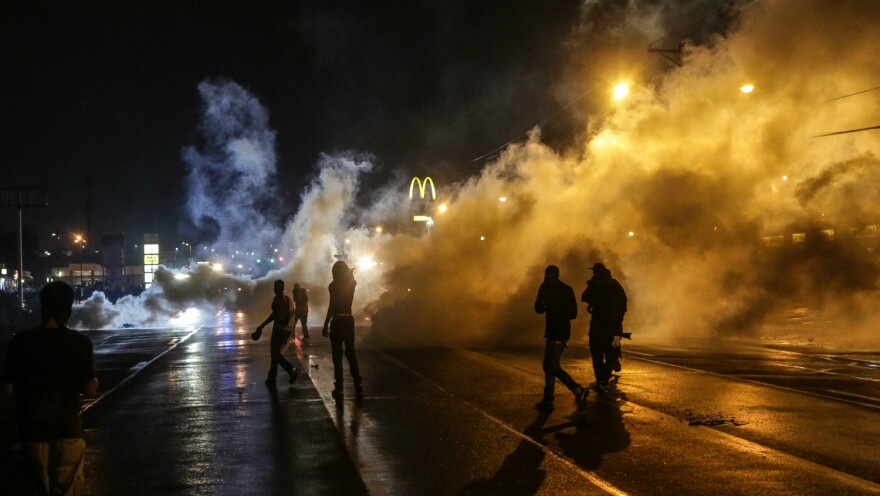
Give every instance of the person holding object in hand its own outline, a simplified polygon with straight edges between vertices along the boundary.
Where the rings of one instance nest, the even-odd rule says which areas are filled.
[[[627,309],[627,298],[624,290],[618,281],[613,278],[610,270],[601,263],[595,263],[591,268],[593,274],[581,296],[581,301],[587,303],[591,318],[589,332],[589,343],[596,382],[594,389],[598,392],[604,393],[608,391],[609,383],[614,370],[620,371],[620,343],[623,332],[622,322]]]
[[[276,383],[277,369],[279,364],[289,375],[289,384],[295,383],[299,370],[290,363],[282,354],[284,348],[292,332],[290,324],[293,305],[292,300],[284,294],[284,282],[277,279],[274,283],[275,298],[272,303],[272,313],[259,325],[251,336],[254,341],[260,340],[263,328],[270,322],[274,322],[270,345],[270,368],[265,384],[270,387],[274,387]]]
[[[339,398],[343,393],[343,368],[342,359],[343,353],[348,360],[350,373],[353,379],[356,394],[363,394],[363,388],[355,350],[354,329],[354,318],[352,312],[352,304],[355,287],[357,283],[353,276],[354,269],[350,269],[344,261],[337,261],[332,268],[333,280],[329,286],[330,299],[322,333],[323,337],[329,337],[331,341],[331,351],[334,368],[335,387],[332,393],[334,397]]]

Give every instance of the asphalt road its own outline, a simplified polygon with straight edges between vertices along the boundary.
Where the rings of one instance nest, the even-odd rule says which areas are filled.
[[[577,412],[569,394],[559,385],[555,412],[541,415],[532,408],[542,391],[541,344],[521,349],[377,349],[364,339],[358,342],[366,395],[356,398],[349,382],[344,400],[332,399],[332,367],[327,339],[314,335],[312,344],[295,343],[286,354],[305,371],[291,387],[282,380],[274,391],[263,384],[268,363],[268,335],[256,344],[249,340],[250,326],[242,315],[220,314],[218,326],[169,329],[126,329],[89,332],[95,344],[103,395],[84,406],[88,445],[86,471],[92,495],[442,494],[880,494],[880,357],[877,353],[839,354],[832,351],[743,342],[687,349],[629,345],[617,390],[602,397],[592,394],[586,408]],[[592,380],[588,349],[573,345],[563,357],[563,365],[582,384]],[[10,400],[0,403],[3,447],[12,445]],[[14,457],[5,449],[5,464]]]

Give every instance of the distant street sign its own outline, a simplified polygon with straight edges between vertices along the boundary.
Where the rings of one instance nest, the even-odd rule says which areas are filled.
[[[45,206],[48,206],[48,195],[46,190],[37,188],[26,188],[22,189],[0,189],[0,207],[11,207],[15,208]]]

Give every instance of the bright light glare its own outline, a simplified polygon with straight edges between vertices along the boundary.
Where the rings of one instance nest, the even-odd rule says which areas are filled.
[[[788,176],[782,176],[782,180],[785,181],[789,180],[788,179]]]
[[[614,99],[618,101],[624,99],[628,95],[629,91],[629,86],[626,82],[621,82],[614,87],[613,91]]]
[[[629,231],[631,232],[628,232],[628,235],[631,237],[633,237],[635,233],[633,231]]]
[[[743,93],[748,94],[754,91],[754,86],[750,84],[746,84],[741,87],[740,90]]]
[[[375,229],[376,232],[378,233],[382,233],[383,229],[381,226],[377,226]]]
[[[212,267],[213,270],[217,272],[222,272],[223,270],[223,265],[220,263],[214,263]]]
[[[447,211],[448,207],[446,203],[444,203],[439,206],[438,211],[441,213],[443,213]]]
[[[501,202],[505,202],[507,201],[507,197],[503,197],[503,196],[499,198],[500,203]]]
[[[192,307],[182,312],[181,312],[171,319],[171,322],[176,325],[184,325],[193,324],[199,321],[201,315],[201,311],[198,308]]]
[[[188,279],[191,277],[190,274],[184,273],[178,273],[174,275],[174,278],[178,280],[183,280]]]
[[[370,257],[364,257],[359,260],[358,266],[363,269],[364,268],[368,268],[376,266],[378,264]]]

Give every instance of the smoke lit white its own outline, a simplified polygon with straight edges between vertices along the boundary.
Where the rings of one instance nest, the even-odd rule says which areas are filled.
[[[214,292],[201,292],[206,301],[255,308],[267,307],[274,277],[305,283],[320,308],[335,254],[342,247],[356,260],[369,260],[357,273],[356,312],[372,319],[371,339],[388,342],[455,343],[518,342],[540,336],[542,321],[531,309],[546,264],[559,264],[563,280],[581,292],[591,263],[603,260],[630,293],[629,331],[656,336],[753,334],[767,327],[768,320],[793,308],[806,308],[846,324],[847,337],[874,340],[878,275],[877,239],[864,236],[866,226],[879,224],[880,130],[813,139],[817,133],[877,125],[880,91],[829,102],[834,97],[878,86],[879,61],[870,42],[880,17],[880,5],[868,2],[799,2],[795,16],[787,2],[750,2],[727,32],[700,46],[684,44],[682,64],[652,78],[633,73],[626,95],[610,99],[615,81],[591,96],[596,111],[576,147],[558,152],[542,142],[539,128],[525,142],[507,147],[498,159],[464,184],[438,185],[439,201],[447,206],[427,236],[368,229],[385,221],[397,221],[405,210],[408,179],[387,186],[386,194],[365,207],[355,208],[360,176],[373,170],[369,158],[352,154],[322,157],[314,184],[303,194],[301,208],[278,242],[295,254],[290,264],[258,281],[241,281],[210,273],[184,281],[209,285]],[[247,170],[254,191],[266,185],[274,170],[274,155],[264,148]],[[161,279],[153,294],[171,309],[184,305],[169,289],[181,280]],[[789,246],[767,247],[765,236],[788,235]],[[85,307],[107,316],[106,306],[93,301]],[[822,242],[820,231],[834,229],[834,242]],[[790,244],[791,233],[805,233],[804,243]],[[649,19],[631,19],[643,32]],[[586,327],[585,308],[574,326]],[[216,209],[214,204],[192,209]]]

